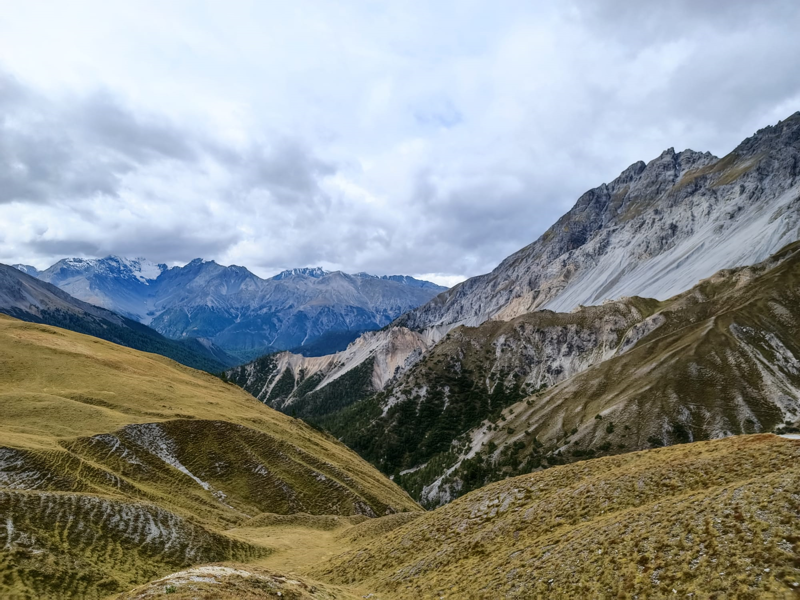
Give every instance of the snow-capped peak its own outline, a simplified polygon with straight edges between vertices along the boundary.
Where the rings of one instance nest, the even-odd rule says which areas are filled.
[[[312,268],[297,268],[285,270],[272,278],[275,280],[280,280],[295,276],[305,276],[315,278],[320,278],[331,273],[320,267],[314,267]]]
[[[68,258],[64,259],[58,263],[72,271],[90,271],[117,275],[127,278],[135,279],[146,285],[158,278],[162,272],[167,269],[166,265],[154,263],[144,258],[138,258],[130,259],[114,255],[110,255],[100,259]]]
[[[19,264],[13,264],[12,267],[22,272],[32,276],[36,277],[39,271],[34,267],[29,265]]]
[[[157,279],[166,268],[164,264],[157,264],[143,258],[127,259],[121,259],[135,277],[144,283]]]

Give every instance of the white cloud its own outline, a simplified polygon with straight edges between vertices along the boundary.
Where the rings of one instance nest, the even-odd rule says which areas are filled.
[[[755,3],[675,0],[657,5],[623,2],[337,2],[164,2],[108,3],[97,0],[0,2],[0,262],[27,262],[41,268],[66,255],[128,254],[172,264],[198,257],[244,265],[265,276],[295,266],[320,265],[332,269],[422,275],[448,284],[491,269],[505,256],[534,240],[586,190],[609,180],[635,160],[653,158],[668,146],[725,153],[744,137],[800,108],[800,19],[792,1]]]

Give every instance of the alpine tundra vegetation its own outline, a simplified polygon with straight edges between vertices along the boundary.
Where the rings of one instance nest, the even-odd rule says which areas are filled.
[[[30,598],[221,598],[283,597],[296,599],[554,597],[659,597],[671,595],[761,597],[788,595],[800,585],[798,498],[800,442],[766,434],[746,435],[599,458],[510,478],[473,492],[433,512],[423,513],[403,491],[335,440],[299,421],[270,409],[228,383],[165,359],[69,331],[1,316],[0,321],[1,406],[0,493],[0,595]]]

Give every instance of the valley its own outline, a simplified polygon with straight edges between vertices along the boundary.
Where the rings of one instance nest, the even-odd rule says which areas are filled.
[[[66,259],[41,272],[25,265],[0,267],[0,596],[34,599],[86,598],[90,600],[288,598],[299,600],[529,598],[792,598],[800,594],[800,281],[800,112],[744,141],[725,157],[670,149],[648,163],[636,162],[612,182],[589,191],[537,241],[507,258],[495,270],[448,289],[415,278],[294,268],[265,281],[243,268],[199,259],[172,269],[137,258]]]
[[[800,442],[767,434],[744,435],[592,459],[509,478],[484,487],[425,514],[404,492],[340,443],[299,421],[264,406],[231,384],[158,357],[64,330],[0,316],[2,403],[0,466],[0,541],[0,593],[24,597],[149,598],[166,596],[186,598],[308,598],[466,598],[640,594],[657,597],[675,592],[705,596],[732,590],[743,595],[792,594],[800,580],[797,488]]]
[[[226,377],[272,407],[317,423],[377,466],[426,507],[433,508],[493,481],[587,458],[685,442],[798,427],[800,416],[798,281],[800,118],[800,112],[746,140],[721,160],[707,153],[667,151],[648,164],[635,163],[613,182],[585,193],[565,216],[536,242],[505,260],[491,274],[470,279],[404,315],[381,332],[363,337],[338,354],[308,359],[282,352],[225,372]],[[608,299],[611,290],[637,294]]]

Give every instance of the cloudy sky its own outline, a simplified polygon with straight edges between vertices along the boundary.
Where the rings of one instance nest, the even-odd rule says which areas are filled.
[[[178,265],[197,257],[243,265],[264,277],[290,267],[321,265],[330,269],[419,275],[447,284],[491,269],[505,256],[534,240],[586,190],[613,178],[633,161],[653,159],[665,148],[708,150],[721,156],[754,131],[800,110],[800,10],[796,1],[520,1],[233,1],[0,0],[0,263],[24,262],[42,268],[65,256],[139,256]]]

